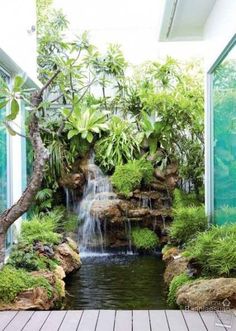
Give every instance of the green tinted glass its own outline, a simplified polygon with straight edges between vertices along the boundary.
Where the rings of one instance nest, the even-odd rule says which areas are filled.
[[[213,148],[214,174],[214,205],[215,213],[214,217],[215,223],[220,225],[225,223],[236,222],[236,46],[234,46],[220,64],[215,68],[213,75]]]

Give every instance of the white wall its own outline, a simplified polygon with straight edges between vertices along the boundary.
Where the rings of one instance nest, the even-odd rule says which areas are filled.
[[[0,21],[0,46],[12,59],[17,65],[33,79],[36,79],[36,32],[30,32],[32,26],[36,26],[36,21],[35,0],[0,0],[0,10],[1,14]]]
[[[236,32],[236,0],[217,0],[213,9],[207,20],[204,28],[205,52],[205,59],[206,71],[208,71],[217,59]]]

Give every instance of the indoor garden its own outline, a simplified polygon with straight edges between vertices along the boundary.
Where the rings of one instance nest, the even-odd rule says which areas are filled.
[[[226,296],[235,308],[236,266],[236,223],[229,222],[221,227],[210,224],[205,215],[204,201],[204,107],[202,61],[182,62],[170,57],[163,61],[148,61],[137,67],[127,62],[120,47],[111,43],[103,54],[90,41],[86,31],[70,42],[63,36],[68,27],[67,19],[61,11],[53,10],[49,1],[39,0],[37,6],[38,78],[42,84],[40,89],[29,89],[24,76],[16,76],[11,87],[1,74],[0,87],[1,129],[0,134],[1,154],[0,175],[2,182],[6,176],[5,170],[6,156],[1,146],[6,146],[6,132],[24,140],[26,160],[25,171],[27,177],[23,194],[19,201],[7,209],[5,187],[0,186],[0,262],[6,261],[0,272],[0,310],[34,309],[38,310],[61,309],[168,309],[188,307],[192,309],[206,309],[216,302],[220,305]],[[25,108],[22,128],[16,130],[12,123],[21,113]],[[5,247],[10,232],[14,242],[8,256]],[[15,222],[22,217],[21,232],[16,231]]]

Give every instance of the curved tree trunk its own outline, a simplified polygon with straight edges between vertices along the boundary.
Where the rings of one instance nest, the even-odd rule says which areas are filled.
[[[41,186],[46,161],[48,158],[48,152],[44,145],[40,135],[40,131],[39,127],[38,118],[36,114],[37,109],[40,104],[42,100],[41,93],[33,93],[31,102],[34,106],[36,108],[32,111],[29,126],[29,136],[34,152],[34,156],[33,173],[29,183],[27,187],[18,201],[9,208],[4,211],[0,216],[0,265],[4,262],[5,254],[5,239],[6,233],[10,226],[20,217],[28,210],[31,205],[36,194]]]

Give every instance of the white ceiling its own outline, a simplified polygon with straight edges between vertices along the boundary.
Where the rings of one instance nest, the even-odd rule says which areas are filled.
[[[203,36],[204,27],[208,17],[216,1],[217,0],[166,0],[165,7],[163,12],[163,16],[160,35],[160,40],[165,41],[192,40],[201,40]]]

